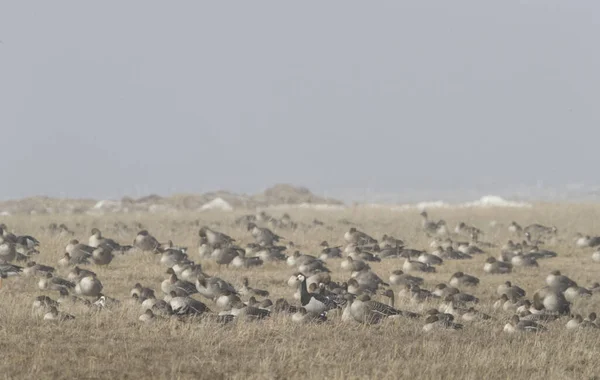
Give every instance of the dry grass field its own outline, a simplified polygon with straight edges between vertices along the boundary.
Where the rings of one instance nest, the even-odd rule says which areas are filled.
[[[0,293],[0,378],[157,379],[328,378],[332,379],[375,378],[446,379],[600,379],[600,330],[566,331],[567,317],[545,324],[549,331],[538,334],[506,334],[501,330],[512,314],[491,309],[498,285],[508,280],[524,288],[530,296],[545,284],[544,279],[551,270],[559,269],[585,287],[600,279],[600,264],[591,260],[592,249],[575,248],[572,237],[575,233],[600,234],[600,205],[548,205],[528,209],[476,209],[430,210],[430,217],[445,219],[452,229],[460,221],[477,226],[486,233],[482,239],[503,245],[510,237],[506,226],[514,219],[523,225],[535,222],[558,226],[560,242],[549,248],[559,253],[557,258],[540,260],[538,269],[517,269],[509,275],[486,275],[482,270],[487,253],[464,261],[445,261],[436,273],[416,274],[425,278],[424,288],[431,289],[459,270],[479,277],[482,281],[477,288],[467,290],[481,299],[479,309],[493,316],[492,321],[464,323],[464,330],[423,332],[424,318],[391,320],[372,326],[342,322],[339,315],[331,315],[327,323],[318,325],[297,325],[287,316],[277,316],[258,322],[240,322],[223,325],[208,321],[183,322],[175,319],[161,320],[146,326],[137,320],[143,310],[129,298],[129,291],[136,282],[152,287],[160,294],[160,283],[167,277],[157,255],[138,253],[119,256],[107,267],[90,266],[104,284],[104,294],[123,301],[118,307],[96,311],[80,306],[62,309],[76,316],[76,320],[57,323],[45,321],[31,313],[32,302],[37,295],[46,294],[56,299],[56,294],[40,292],[35,278],[13,277],[4,280]],[[43,232],[42,227],[54,222],[67,224],[81,241],[86,242],[92,227],[100,228],[107,237],[130,244],[137,231],[119,232],[112,227],[118,221],[132,226],[139,221],[160,241],[172,240],[176,244],[189,247],[190,258],[197,259],[198,226],[208,225],[237,239],[241,246],[253,241],[248,231],[234,226],[233,220],[241,214],[217,212],[161,215],[52,216],[7,217],[2,220],[15,233],[33,235],[41,241],[40,254],[34,258],[38,263],[56,266],[70,237],[56,237]],[[408,247],[429,250],[429,240],[421,230],[418,211],[393,212],[380,209],[358,208],[341,211],[289,210],[292,219],[302,224],[298,229],[274,231],[295,243],[303,253],[319,255],[319,242],[326,240],[333,244],[341,244],[348,225],[339,222],[344,219],[355,223],[357,228],[379,238],[385,233],[403,239]],[[270,263],[251,270],[219,269],[213,262],[202,262],[205,272],[218,275],[236,285],[241,285],[242,277],[247,276],[253,286],[270,290],[272,300],[281,297],[293,301],[294,290],[285,283],[295,270],[283,263]],[[370,265],[374,271],[386,281],[392,271],[402,267],[403,260],[391,259]],[[591,311],[600,312],[600,294],[572,305],[573,311],[586,315]],[[326,262],[335,281],[347,281],[350,273],[341,271],[339,259]],[[439,304],[432,302],[426,305],[396,304],[401,309],[422,312]],[[305,227],[315,218],[325,222],[325,227]],[[488,250],[490,255],[498,256],[500,248]],[[271,211],[272,216],[280,216],[283,211]],[[499,222],[496,228],[489,227],[492,220]],[[66,275],[67,270],[57,268],[59,274]],[[210,301],[203,300],[209,307],[216,309]]]

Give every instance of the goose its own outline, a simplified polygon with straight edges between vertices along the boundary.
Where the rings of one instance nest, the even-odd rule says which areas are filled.
[[[514,310],[516,311],[517,307],[517,300],[508,297],[507,294],[502,294],[494,303],[492,307],[495,310],[501,309],[505,311]]]
[[[87,245],[80,243],[77,239],[73,239],[65,246],[65,252],[69,254],[70,260],[68,261],[72,264],[81,264],[86,262],[92,255],[94,248]]]
[[[243,285],[238,291],[239,295],[245,296],[252,295],[262,297],[268,297],[270,293],[266,290],[256,289],[249,286],[249,281],[247,277],[243,277]]]
[[[114,257],[113,252],[109,247],[101,246],[93,250],[92,257],[92,261],[95,265],[102,266],[107,265],[111,263]]]
[[[94,276],[87,276],[82,278],[81,278],[75,287],[75,292],[80,295],[90,297],[97,297],[101,292],[103,288],[102,283]]]
[[[95,248],[104,247],[110,251],[114,251],[124,253],[133,247],[131,246],[123,246],[116,242],[115,240],[103,237],[101,231],[97,228],[93,228],[91,231],[91,235],[88,240],[88,246]]]
[[[261,266],[265,263],[260,257],[246,257],[246,252],[243,250],[239,250],[237,256],[235,256],[231,262],[231,265],[236,268],[249,268]]]
[[[55,277],[49,272],[43,277],[39,279],[38,286],[40,290],[60,291],[62,289],[67,290],[75,288],[75,284],[72,282],[66,280],[59,277]]]
[[[14,239],[17,246],[21,246],[24,252],[28,252],[36,249],[40,244],[40,242],[35,238],[31,236],[27,235],[20,235],[22,236],[18,236]]]
[[[23,270],[23,268],[22,267],[10,264],[4,264],[0,263],[0,289],[2,286],[2,279],[9,277],[17,276],[21,274]]]
[[[199,294],[209,299],[214,300],[221,295],[223,291],[229,291],[236,294],[235,288],[229,283],[217,277],[207,277],[204,275],[199,275],[196,279],[195,288]]]
[[[502,284],[497,287],[497,294],[500,295],[505,294],[510,298],[515,299],[519,299],[525,297],[526,293],[523,289],[517,286],[513,285],[510,281],[506,281],[506,282]]]
[[[422,211],[420,214],[422,218],[422,226],[425,231],[428,235],[445,235],[447,231],[445,223],[443,220],[436,222],[428,220],[428,215],[426,211]]]
[[[252,306],[246,306],[242,301],[234,302],[229,313],[238,319],[253,320],[262,319],[266,318],[270,316],[270,311],[260,308]]]
[[[589,297],[593,294],[592,293],[591,291],[583,287],[577,286],[577,284],[571,286],[564,291],[564,295],[567,301],[571,303],[575,302],[577,298],[585,297]]]
[[[49,311],[50,307],[58,307],[59,303],[47,296],[43,295],[36,297],[32,305],[32,313],[38,317],[42,317]]]
[[[169,303],[174,314],[180,315],[181,316],[186,315],[197,316],[201,315],[205,313],[211,313],[210,309],[202,302],[188,296],[178,296],[175,291],[170,291],[171,299]]]
[[[136,283],[132,289],[131,288],[130,294],[132,297],[135,295],[139,298],[140,302],[142,302],[152,296],[155,296],[155,293],[153,289],[147,287],[143,287],[140,283]]]
[[[431,266],[432,265],[440,265],[443,263],[443,259],[435,255],[424,252],[416,259],[420,262]]]
[[[367,295],[362,295],[354,299],[350,308],[350,312],[355,321],[366,324],[374,324],[379,323],[386,318],[393,316],[402,315],[402,312],[390,306],[373,300]]]
[[[283,252],[287,247],[275,246],[259,246],[259,249],[257,249],[256,256],[265,262],[283,261],[287,259],[287,256]]]
[[[160,247],[160,243],[146,230],[140,230],[137,234],[133,242],[133,246],[144,252],[151,252],[155,253],[158,252],[158,248]]]
[[[305,273],[307,276],[311,276],[318,273],[329,273],[331,272],[322,261],[318,260],[316,260],[309,263],[303,264],[298,267],[298,269],[301,273]]]
[[[560,315],[550,312],[544,310],[542,311],[536,311],[536,313],[532,313],[530,310],[526,310],[518,314],[521,320],[531,321],[538,322],[551,322],[556,320],[560,318]]]
[[[449,284],[454,287],[465,286],[475,286],[479,285],[480,280],[477,277],[463,273],[464,272],[458,271],[460,272],[455,272],[452,276],[449,281]]]
[[[543,326],[533,321],[527,320],[521,320],[518,315],[513,315],[509,322],[504,327],[503,331],[507,333],[526,332],[531,332],[536,333],[548,330]]]
[[[208,241],[205,237],[200,239],[200,242],[198,248],[198,254],[200,259],[206,259],[210,258],[213,250],[211,246],[209,245]]]
[[[453,231],[457,234],[468,236],[470,236],[473,234],[481,234],[481,230],[473,226],[470,226],[463,222],[458,223]]]
[[[396,247],[386,246],[382,248],[378,245],[373,246],[373,251],[377,256],[380,260],[384,259],[388,259],[397,258],[402,257],[403,247]]]
[[[435,296],[440,298],[444,298],[457,292],[459,290],[451,286],[449,286],[443,283],[441,283],[436,285],[434,289],[431,293]]]
[[[228,268],[231,263],[235,257],[239,256],[239,252],[243,252],[242,248],[238,248],[231,246],[227,247],[221,247],[221,249],[217,250],[217,254],[215,256],[215,262],[218,264],[219,268],[224,265]]]
[[[80,257],[77,259],[73,259],[68,252],[65,252],[63,256],[58,262],[58,266],[61,267],[65,268],[69,266],[78,265],[90,264],[89,259],[84,257]]]
[[[397,239],[393,237],[386,234],[384,234],[381,239],[381,247],[384,248],[386,247],[395,248],[404,246],[404,242],[400,239]]]
[[[528,233],[531,235],[541,237],[541,236],[554,235],[557,233],[557,228],[553,226],[554,227],[550,227],[544,226],[540,224],[535,223],[524,227],[523,232],[527,234]]]
[[[288,257],[286,261],[287,265],[292,267],[297,266],[303,265],[304,264],[308,264],[317,260],[316,256],[301,254],[300,251],[296,250],[292,255]]]
[[[407,258],[406,258],[403,265],[403,271],[406,272],[416,271],[428,273],[427,272],[435,273],[436,271],[435,267],[429,265],[418,261],[413,261]]]
[[[55,268],[48,266],[39,264],[34,261],[29,261],[23,269],[23,274],[27,277],[33,277],[39,275],[43,275],[48,272],[53,273],[55,270]]]
[[[532,305],[530,301],[526,299],[522,300],[518,300],[518,305],[519,305],[516,310],[516,314],[518,314],[521,318],[526,313],[530,313],[531,307],[532,309]]]
[[[529,247],[528,255],[537,259],[537,260],[544,259],[553,258],[558,256],[556,252],[547,250],[545,249],[541,249],[540,250],[538,246],[532,246],[534,247]]]
[[[352,278],[347,281],[347,292],[354,295],[359,295],[365,292],[373,293],[374,289],[371,287],[365,286],[361,286],[356,279]],[[311,284],[309,287],[309,291],[311,290],[311,286],[315,284]]]
[[[472,307],[470,307],[466,312],[462,314],[461,318],[465,321],[470,322],[477,321],[490,320],[491,316],[489,315],[476,310]]]
[[[153,309],[146,309],[146,311],[137,319],[141,322],[147,324],[149,324],[155,321],[156,317],[152,310]]]
[[[462,292],[459,289],[455,288],[450,288],[447,298],[449,295],[453,300],[462,304],[469,303],[478,303],[479,301],[480,300],[476,297],[470,294]]]
[[[422,285],[425,279],[418,277],[413,276],[406,274],[401,270],[394,270],[389,277],[389,281],[391,285],[404,285],[406,284],[411,285],[415,284],[416,285]]]
[[[116,299],[105,296],[103,293],[98,293],[96,297],[97,297],[95,301],[91,305],[97,309],[102,309],[109,308],[120,305],[120,301]]]
[[[166,273],[171,275],[170,277],[161,283],[161,290],[166,294],[170,294],[173,290],[177,296],[188,296],[198,292],[195,285],[189,281],[179,280],[177,276],[171,268],[169,268]]]
[[[57,300],[58,303],[63,304],[81,304],[85,306],[91,306],[91,305],[90,301],[69,294],[69,291],[65,288],[61,288],[59,291],[59,296]]]
[[[480,233],[474,232],[472,233],[471,234],[471,242],[468,246],[473,246],[479,248],[479,247],[490,248],[496,248],[497,246],[496,244],[479,240],[479,237]]]
[[[193,266],[194,262],[187,259],[183,260],[183,261],[176,263],[171,267],[177,276],[184,278],[180,275],[182,275],[183,271]]]
[[[580,236],[577,236],[576,241],[576,246],[581,248],[588,247],[595,247],[600,246],[600,236],[597,236],[591,237],[588,235],[582,236],[584,235],[578,234]]]
[[[509,226],[508,229],[508,230],[510,233],[519,235],[522,234],[523,230],[523,229],[519,224],[514,221],[512,221]]]
[[[68,280],[76,283],[84,277],[91,276],[96,277],[96,273],[92,271],[84,269],[82,269],[77,266],[76,266],[68,273],[67,278]]]
[[[449,315],[445,315],[441,314],[436,314],[430,315],[426,318],[425,323],[422,329],[425,332],[429,332],[433,331],[437,329],[454,331],[455,330],[459,330],[463,328],[463,325],[454,322],[454,316],[450,314]]]
[[[591,312],[585,320],[585,321],[590,322],[594,324],[596,324],[597,314],[595,312]]]
[[[223,290],[220,294],[215,300],[215,302],[218,308],[222,310],[229,310],[233,304],[237,301],[241,301],[240,300],[239,296],[235,293],[228,290]]]
[[[168,267],[172,267],[179,263],[189,262],[187,254],[180,250],[176,249],[166,249],[161,253],[160,263]]]
[[[344,235],[344,240],[349,243],[360,245],[376,244],[377,240],[365,233],[357,230],[355,227],[351,227]]]
[[[472,243],[466,242],[468,243],[459,243],[457,249],[457,250],[463,254],[467,255],[471,255],[482,254],[486,252],[480,248],[476,245]]]
[[[251,234],[259,245],[266,246],[270,246],[278,242],[283,238],[274,233],[267,228],[261,228],[257,226],[257,225],[253,223],[249,223],[247,229]]]
[[[411,285],[409,289],[409,293],[411,302],[415,303],[419,303],[427,301],[431,299],[431,298],[435,298],[435,295],[425,289],[420,288],[418,285]]]
[[[300,324],[311,323],[322,323],[327,321],[327,318],[325,314],[320,314],[308,313],[304,307],[300,307],[292,316],[292,321],[296,323],[302,323]]]
[[[204,275],[204,272],[202,270],[202,265],[200,264],[195,264],[193,263],[186,266],[182,270],[180,274],[180,277],[184,280],[191,282],[195,282],[195,279],[200,275]]]
[[[342,251],[340,246],[330,247],[327,241],[323,241],[320,245],[322,247],[321,254],[319,257],[322,260],[332,259],[337,258],[341,258],[342,256]]]
[[[316,293],[309,293],[307,287],[307,279],[304,274],[300,273],[297,277],[300,282],[300,300],[303,307],[310,313],[316,314],[320,314],[327,311],[338,308],[338,304],[331,299],[320,294]]]
[[[11,261],[15,260],[17,252],[16,250],[15,241],[10,236],[6,236],[2,233],[6,232],[0,227],[0,263],[4,262],[5,263],[11,262]]]
[[[216,244],[221,244],[219,245],[227,246],[234,243],[236,240],[229,236],[223,233],[219,232],[213,230],[208,227],[204,226],[199,231],[199,236],[202,238],[206,238],[208,243],[212,246]]]
[[[570,330],[574,329],[578,329],[581,325],[583,323],[583,319],[581,315],[580,314],[576,314],[571,316],[573,317],[568,321],[566,325],[566,329]]]
[[[341,269],[353,272],[370,269],[370,266],[363,261],[361,260],[355,260],[351,257],[349,256],[345,258],[345,259],[341,261],[340,265]]]
[[[484,272],[491,274],[504,274],[512,272],[512,264],[498,261],[493,257],[488,257],[484,265]]]
[[[369,262],[380,262],[381,258],[372,253],[363,250],[361,247],[357,246],[352,252],[348,253],[348,257],[350,257],[355,260],[361,260]]]
[[[172,309],[170,305],[167,301],[157,299],[154,294],[152,294],[142,302],[141,307],[142,311],[149,309],[152,309],[153,311],[157,311],[162,314],[168,314],[166,315],[172,314]]]
[[[534,256],[526,255],[522,254],[524,253],[518,253],[511,258],[511,263],[513,266],[524,267],[539,267],[539,265],[535,257]]]
[[[439,257],[445,260],[461,260],[472,259],[472,255],[466,254],[454,249],[452,246],[448,246],[442,251],[438,254]]]
[[[272,313],[280,313],[293,314],[297,312],[298,308],[289,304],[288,301],[283,298],[278,298],[272,308]]]
[[[556,312],[563,315],[569,314],[570,310],[570,306],[569,303],[562,292],[559,289],[547,286],[539,290],[534,294],[533,299],[534,309],[541,310],[545,309],[552,312]]]
[[[57,308],[55,306],[51,306],[49,311],[44,315],[43,319],[46,321],[51,321],[62,322],[75,319],[75,317],[74,316],[63,312],[59,312]]]
[[[370,270],[363,270],[361,271],[353,272],[351,277],[357,280],[359,284],[370,287],[375,289],[381,285],[386,286],[390,285],[383,281],[380,277]]]
[[[550,287],[562,292],[573,286],[577,286],[577,284],[567,276],[561,274],[560,270],[553,270],[546,278],[546,284]]]

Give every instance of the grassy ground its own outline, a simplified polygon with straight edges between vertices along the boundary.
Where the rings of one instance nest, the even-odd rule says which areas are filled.
[[[37,280],[22,277],[5,280],[0,296],[0,378],[234,378],[327,378],[340,379],[363,378],[460,378],[464,379],[551,378],[600,379],[600,331],[565,331],[566,318],[547,325],[549,332],[536,335],[507,335],[501,332],[510,314],[491,310],[497,284],[510,280],[527,290],[529,295],[544,285],[545,276],[552,270],[559,269],[584,286],[600,279],[600,265],[591,261],[591,251],[573,247],[572,237],[575,232],[599,233],[600,205],[538,205],[532,209],[430,210],[430,217],[445,219],[452,228],[460,221],[476,225],[486,232],[485,240],[504,244],[509,237],[506,227],[513,219],[524,225],[535,222],[558,226],[562,242],[551,248],[559,253],[559,258],[541,261],[539,269],[520,269],[509,275],[492,276],[483,274],[483,262],[488,255],[477,256],[471,261],[446,262],[433,274],[425,274],[426,289],[445,281],[457,270],[481,277],[480,287],[470,291],[482,300],[479,308],[495,317],[491,322],[466,323],[463,331],[426,334],[421,331],[423,320],[397,320],[370,327],[342,323],[337,316],[324,325],[297,326],[289,319],[278,317],[258,323],[238,323],[225,326],[205,322],[186,323],[170,320],[147,326],[139,324],[140,306],[128,301],[129,291],[137,281],[160,292],[160,282],[167,277],[157,255],[137,254],[119,257],[106,268],[92,267],[104,284],[104,293],[123,301],[121,307],[96,313],[80,308],[64,309],[78,318],[74,321],[57,324],[45,322],[30,312],[34,296],[44,294],[37,289]],[[41,216],[5,218],[4,222],[16,233],[35,235],[42,242],[40,255],[35,261],[54,266],[62,256],[68,237],[54,237],[42,232],[41,227],[53,222],[64,222],[75,231],[79,240],[86,241],[92,227],[98,227],[108,236],[124,243],[131,242],[136,232],[134,222],[140,222],[161,241],[169,239],[180,245],[189,246],[192,259],[196,254],[198,220],[200,225],[211,225],[237,238],[242,245],[251,241],[248,231],[232,226],[236,214],[190,213],[173,215]],[[300,228],[295,231],[277,231],[300,247],[303,253],[317,254],[321,240],[342,244],[342,235],[348,228],[341,220],[352,221],[361,229],[379,238],[385,233],[404,239],[410,248],[429,248],[429,241],[418,229],[420,220],[416,211],[397,212],[375,209],[358,209],[343,211],[290,211],[293,220],[308,224],[316,217],[332,228]],[[294,291],[285,284],[294,270],[283,263],[250,270],[223,269],[218,275],[240,286],[242,276],[249,276],[252,286],[269,289],[273,298],[284,297],[291,300]],[[385,280],[394,269],[401,269],[402,261],[390,260],[371,266]],[[600,312],[600,297],[574,304],[573,311],[585,314],[591,311]],[[348,280],[349,274],[341,271],[338,261],[329,261],[334,280]],[[111,228],[117,220],[132,226],[130,232],[119,232]],[[208,261],[204,270],[211,274],[217,273],[216,266]],[[422,307],[401,303],[400,308],[419,311]],[[492,229],[488,223],[495,219],[500,226]],[[489,252],[497,257],[499,248]]]

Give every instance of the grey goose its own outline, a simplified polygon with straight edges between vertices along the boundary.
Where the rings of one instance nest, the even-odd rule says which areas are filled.
[[[226,246],[234,243],[236,240],[229,236],[223,233],[213,230],[208,227],[204,226],[199,230],[199,234],[200,238],[206,238],[209,245],[214,246],[215,244],[219,244],[223,246]]]

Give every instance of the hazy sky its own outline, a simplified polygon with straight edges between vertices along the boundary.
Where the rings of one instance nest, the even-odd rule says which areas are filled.
[[[383,192],[401,192],[407,189],[447,190],[543,181],[547,183],[597,182],[600,133],[600,4],[596,1],[403,1],[110,1],[0,1],[0,146],[2,175],[0,199],[33,195],[110,197],[226,189],[252,193],[278,182],[289,182],[330,194],[367,188]]]

